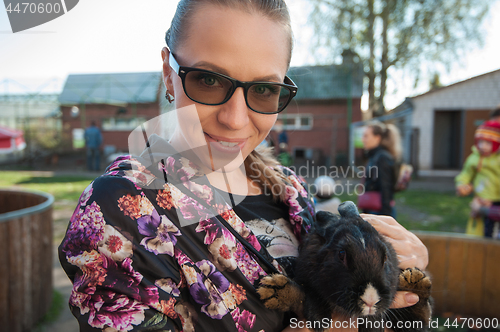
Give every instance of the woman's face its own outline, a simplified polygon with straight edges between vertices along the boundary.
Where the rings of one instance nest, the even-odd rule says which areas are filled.
[[[369,126],[365,128],[363,135],[362,140],[364,147],[365,150],[370,150],[375,148],[379,146],[380,145],[381,137],[380,135],[375,135],[374,136],[372,127]]]
[[[288,67],[289,47],[289,36],[285,27],[260,14],[250,14],[240,10],[210,5],[198,8],[191,18],[187,33],[188,38],[181,42],[175,54],[176,59],[180,66],[194,67],[221,73],[241,81],[269,81],[282,83]],[[206,144],[222,154],[227,146],[237,144],[241,152],[242,161],[265,139],[277,118],[277,114],[270,115],[256,113],[247,107],[242,88],[237,88],[231,98],[223,105],[211,106],[196,103],[187,97],[183,89],[181,79],[168,65],[168,49],[162,49],[164,80],[168,90],[175,98],[175,105],[177,109],[194,104]],[[178,112],[179,125],[185,120],[192,121],[193,117],[189,117],[186,111],[186,119],[182,119],[184,112]],[[184,137],[189,126],[181,125],[177,130],[184,131]]]

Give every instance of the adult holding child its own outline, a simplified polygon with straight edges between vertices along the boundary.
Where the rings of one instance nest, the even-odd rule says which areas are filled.
[[[290,102],[297,88],[286,75],[291,57],[292,39],[289,16],[285,3],[279,0],[181,0],[166,36],[167,47],[162,49],[163,75],[168,100],[176,104],[178,123],[170,140],[150,136],[143,155],[136,157],[125,156],[118,159],[84,191],[59,250],[62,266],[74,284],[70,306],[80,325],[81,331],[181,331],[279,331],[290,329],[286,314],[265,308],[256,291],[261,277],[276,272],[291,275],[299,244],[314,221],[314,210],[305,187],[293,172],[278,165],[269,150],[257,148],[272,128],[280,111]],[[401,267],[426,267],[428,259],[427,250],[420,241],[391,218],[364,216],[379,232],[387,236],[397,251]],[[403,307],[417,303],[416,294],[399,292],[394,306]]]

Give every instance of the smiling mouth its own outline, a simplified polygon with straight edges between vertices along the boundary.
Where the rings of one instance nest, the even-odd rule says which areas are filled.
[[[232,147],[243,144],[246,140],[247,139],[230,139],[230,141],[224,140],[217,137],[215,137],[205,132],[205,135],[209,137],[210,139],[215,141],[220,144],[227,147]]]
[[[223,146],[229,147],[233,147],[238,145],[238,143],[236,142],[227,142],[225,141],[215,140]]]

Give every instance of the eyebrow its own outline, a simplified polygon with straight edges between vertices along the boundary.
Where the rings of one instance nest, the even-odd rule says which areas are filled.
[[[223,68],[209,62],[205,61],[199,61],[191,66],[191,67],[195,67],[197,68],[210,70],[231,77],[228,72],[228,71]],[[268,76],[257,77],[250,81],[248,82],[260,82],[258,81],[266,82],[283,83],[284,79],[283,81],[278,75],[266,75]]]

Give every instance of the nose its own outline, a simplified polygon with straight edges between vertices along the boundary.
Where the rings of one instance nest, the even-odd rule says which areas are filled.
[[[248,115],[249,109],[246,104],[244,96],[244,92],[243,88],[238,87],[234,92],[230,99],[226,103],[222,105],[220,110],[218,114],[218,118],[219,122],[231,130],[238,130],[244,128],[248,124],[250,120]]]

